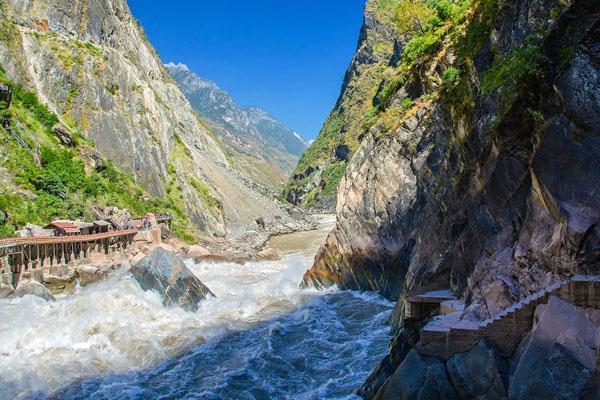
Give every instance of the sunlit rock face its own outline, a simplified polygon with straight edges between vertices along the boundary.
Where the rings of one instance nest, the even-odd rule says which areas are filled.
[[[467,82],[474,91],[471,105],[457,107],[455,99],[443,95],[438,101],[422,101],[400,120],[396,128],[382,133],[373,128],[357,150],[338,189],[337,225],[316,257],[314,265],[305,275],[304,284],[320,286],[335,284],[344,288],[378,290],[393,299],[400,299],[409,291],[450,287],[470,305],[464,317],[475,319],[485,318],[557,279],[575,273],[588,273],[600,270],[599,246],[600,194],[598,190],[600,142],[597,118],[600,103],[599,81],[598,25],[591,2],[577,1],[553,19],[537,1],[519,2],[508,1],[496,8],[488,40],[474,57],[473,69],[468,71]],[[498,60],[529,44],[528,35],[543,32],[537,41],[544,60],[542,78],[531,79],[512,88],[509,93],[499,91],[483,92],[478,86],[486,73]],[[429,71],[447,69],[447,60],[456,58],[451,47],[443,59],[436,58]],[[420,84],[422,94],[433,90],[431,81],[421,75],[409,79]],[[573,49],[572,57],[559,66],[558,46]],[[406,91],[399,88],[396,101],[406,97]],[[399,302],[396,318],[398,322],[402,308]],[[495,56],[488,51],[490,47],[498,50]]]
[[[240,105],[224,90],[215,83],[203,78],[184,64],[167,63],[166,67],[178,84],[196,111],[202,116],[217,135],[222,139],[221,143],[238,161],[233,166],[253,180],[271,189],[279,191],[282,184],[292,172],[300,156],[306,149],[306,144],[297,133],[260,108],[252,107],[245,108]]]
[[[0,63],[9,77],[35,92],[43,103],[48,105],[72,131],[78,131],[93,142],[100,155],[111,160],[120,168],[131,174],[155,196],[171,195],[178,198],[185,213],[200,231],[221,235],[234,228],[252,223],[258,217],[272,218],[276,215],[285,216],[280,206],[259,193],[253,185],[232,168],[221,146],[194,110],[166,69],[124,0],[24,1],[9,0],[2,3],[0,14],[5,34],[0,40]]]
[[[449,288],[467,305],[461,319],[477,322],[493,316],[527,296],[573,274],[598,274],[600,270],[600,192],[597,187],[600,176],[600,129],[596,121],[600,106],[599,21],[595,2],[582,0],[570,2],[549,14],[552,7],[537,1],[475,2],[462,36],[454,43],[445,42],[433,52],[416,61],[373,124],[364,132],[365,138],[353,156],[337,191],[337,224],[304,276],[303,286],[337,286],[343,288],[379,291],[397,302],[391,319],[394,336],[389,355],[360,390],[368,398],[386,393],[394,399],[403,382],[393,387],[381,387],[397,373],[418,341],[421,321],[406,320],[406,300],[411,293]],[[535,73],[511,81],[509,76],[491,83],[496,72],[516,58],[519,68],[532,63]],[[569,363],[581,374],[574,377],[582,394],[588,390],[587,370],[559,349],[547,349],[551,356]],[[496,394],[517,393],[517,387],[508,388],[504,369],[502,386],[488,381]],[[484,390],[460,384],[462,371],[455,368],[453,386],[460,392]],[[443,82],[443,73],[453,67],[461,78],[449,86]],[[409,105],[395,115],[387,110],[404,104]],[[529,392],[521,390],[518,395],[526,399]],[[469,34],[478,31],[478,42]]]

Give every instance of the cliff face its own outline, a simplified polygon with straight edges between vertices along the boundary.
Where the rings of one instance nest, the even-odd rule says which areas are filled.
[[[220,142],[230,156],[229,159],[234,167],[252,179],[272,189],[279,189],[291,173],[301,155],[306,148],[304,141],[292,130],[263,110],[255,107],[244,108],[237,104],[231,96],[212,82],[200,77],[185,65],[169,63],[167,68],[195,109],[205,120],[220,138]]]
[[[444,20],[421,33],[411,33],[413,38],[397,53],[400,61],[396,77],[383,84],[388,89],[375,119],[349,165],[338,189],[337,224],[318,254],[313,267],[305,275],[304,284],[379,291],[398,302],[393,319],[393,331],[402,336],[405,298],[410,294],[428,289],[450,289],[468,305],[461,318],[471,320],[483,320],[556,280],[576,274],[600,273],[600,119],[600,94],[599,11],[597,2],[582,0],[568,2],[500,0],[485,0],[462,3],[469,5]]]
[[[398,0],[381,1],[377,0],[368,0],[366,4],[364,22],[361,30],[356,53],[344,77],[340,95],[333,110],[325,122],[316,139],[301,157],[285,192],[286,200],[293,204],[308,206],[318,205],[328,209],[334,209],[336,189],[349,161],[363,139],[362,135],[365,116],[371,109],[373,99],[383,76],[390,72],[389,65],[394,63],[394,48],[398,46],[401,40],[392,21],[394,16]]]
[[[200,231],[224,235],[226,228],[252,223],[258,216],[272,217],[282,213],[280,207],[257,192],[231,168],[223,151],[208,129],[197,116],[188,101],[168,73],[129,10],[125,0],[63,1],[26,1],[4,0],[0,2],[2,26],[0,38],[0,62],[10,77],[36,92],[40,98],[71,129],[92,140],[100,153],[131,174],[155,196],[168,197],[181,206]]]

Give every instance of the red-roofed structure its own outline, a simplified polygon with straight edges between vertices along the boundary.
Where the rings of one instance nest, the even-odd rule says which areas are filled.
[[[53,221],[53,222],[45,226],[44,229],[52,230],[55,232],[55,236],[76,236],[81,234],[81,230],[77,226],[75,222],[71,221]]]

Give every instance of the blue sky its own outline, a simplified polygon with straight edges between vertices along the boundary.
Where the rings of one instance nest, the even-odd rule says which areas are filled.
[[[151,42],[157,49],[164,62],[184,62],[201,76],[214,81],[233,96],[242,106],[258,106],[266,110],[308,139],[315,137],[338,96],[344,74],[355,51],[362,19],[365,0],[256,0],[202,1],[182,0],[129,0],[130,9],[142,24]]]

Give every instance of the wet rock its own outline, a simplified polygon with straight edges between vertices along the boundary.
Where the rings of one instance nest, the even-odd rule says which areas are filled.
[[[91,265],[83,265],[75,268],[76,273],[78,278],[79,278],[80,284],[84,286],[99,280],[102,276],[99,268]]]
[[[506,398],[506,391],[500,371],[505,369],[499,353],[483,338],[474,348],[467,352],[454,355],[447,361],[447,368],[450,379],[461,398],[468,399],[478,398],[493,399],[497,399]]]
[[[198,264],[198,263],[205,262],[226,262],[231,261],[230,259],[222,255],[209,253],[211,254],[203,255],[194,258],[194,262]]]
[[[21,297],[28,295],[32,295],[40,298],[47,301],[54,301],[55,299],[48,289],[42,284],[33,280],[21,281],[14,292],[14,296]]]
[[[447,377],[446,370],[443,362],[435,358],[423,357],[417,351],[413,349],[409,353],[393,375],[374,398],[380,400],[449,400],[458,399],[458,396]]]
[[[513,399],[576,399],[591,386],[597,385],[593,381],[594,373],[598,365],[598,349],[600,337],[600,310],[586,309],[574,306],[552,295],[547,305],[540,305],[536,310],[534,325],[530,333],[521,344],[514,362],[514,371],[510,380],[509,393]]]
[[[14,293],[14,289],[12,285],[10,284],[0,283],[0,299],[6,298],[13,294]]]
[[[60,124],[56,124],[52,129],[53,132],[57,137],[62,144],[66,146],[73,147],[74,145],[74,141],[69,131],[64,125]]]
[[[214,296],[210,290],[188,269],[181,258],[166,250],[161,248],[156,248],[152,253],[145,257],[130,270],[133,275],[143,289],[157,291],[163,298],[163,304],[167,306],[176,305],[188,311],[196,311],[198,307],[199,302],[209,296]]]
[[[10,107],[12,99],[12,91],[10,87],[2,83],[0,83],[0,109],[6,108]]]
[[[63,266],[57,270],[52,271],[52,273],[43,276],[43,282],[46,288],[52,293],[56,294],[61,293],[67,290],[71,290],[75,288],[77,282],[76,281],[77,276],[74,267]]]

